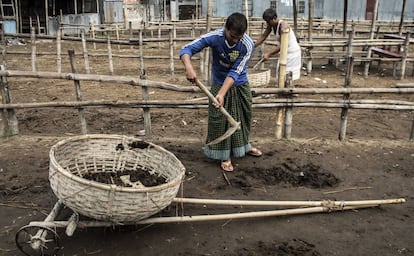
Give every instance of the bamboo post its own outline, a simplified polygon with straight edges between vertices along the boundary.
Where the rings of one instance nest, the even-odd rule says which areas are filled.
[[[347,33],[347,22],[348,6],[348,0],[344,0],[343,18],[343,36],[345,37]]]
[[[56,59],[57,65],[57,71],[59,74],[62,70],[62,65],[61,48],[61,37],[62,31],[60,27],[59,27],[56,32],[56,46],[57,52],[56,56],[57,60]]]
[[[205,53],[204,62],[204,66],[205,64],[204,71],[204,79],[205,81],[209,81],[208,83],[210,86],[210,80],[209,82],[210,74],[210,52],[209,48],[205,48],[203,51],[204,55]],[[207,33],[211,31],[212,27],[212,25],[213,5],[212,0],[208,0],[207,2],[207,6],[206,25],[206,31]]]
[[[81,127],[81,133],[83,134],[87,134],[87,127],[83,109],[84,108],[80,107],[78,109]],[[69,49],[68,52],[70,59],[70,63],[72,72],[75,73],[76,73],[75,64],[75,52],[73,49]],[[82,97],[80,85],[80,81],[75,79],[74,81],[76,97],[77,101],[82,101]]]
[[[404,42],[403,51],[403,55],[401,61],[401,69],[400,80],[404,79],[405,76],[406,66],[408,55],[410,40],[410,34],[411,33],[407,32],[406,37]]]
[[[280,88],[284,88],[286,79],[286,69],[287,57],[288,41],[288,37],[290,29],[286,29],[281,30],[281,41],[280,56],[279,60],[278,81],[278,87]],[[276,113],[276,121],[275,138],[277,139],[281,139],[282,137],[284,114],[284,108],[277,108]]]
[[[162,32],[161,29],[161,21],[159,21],[157,29],[159,42],[158,43],[158,48],[161,49],[161,39],[160,41]]]
[[[174,47],[173,32],[170,28],[169,33],[169,48],[170,66],[170,73],[172,77],[174,74]]]
[[[31,55],[32,71],[36,71],[36,47],[35,32],[35,28],[33,27],[31,27]]]
[[[347,67],[345,79],[345,83],[344,87],[347,88],[351,87],[351,82],[353,70],[353,62],[352,49],[353,45],[352,44],[355,32],[354,27],[349,35],[348,45],[347,62]],[[347,123],[348,111],[348,107],[344,107],[341,112],[340,121],[340,125],[339,140],[341,141],[345,141]],[[346,101],[350,99],[350,94],[344,94],[343,98],[345,102]]]
[[[111,46],[110,35],[111,34],[107,33],[107,43],[108,57],[109,69],[109,73],[112,75],[114,72],[113,64],[112,51]]]
[[[0,65],[4,65],[5,66],[7,61],[6,58],[7,58],[6,49],[5,47],[2,47],[1,51],[2,61]]]
[[[399,27],[398,32],[399,30],[399,34],[401,37],[403,30],[404,17],[405,13],[406,5],[406,0],[403,0],[401,15],[400,20]]]
[[[265,50],[265,45],[264,43],[260,45],[260,53],[261,57],[262,57]],[[262,35],[265,28],[264,29],[264,24],[262,21],[261,25],[261,29],[260,34]],[[260,69],[263,69],[264,67],[264,63],[263,61],[260,65]]]
[[[130,21],[128,22],[129,36],[129,37],[130,42],[133,37],[132,22]],[[133,48],[132,44],[130,47],[131,51]]]
[[[95,29],[94,24],[92,23],[90,23],[90,35],[93,40],[93,47],[95,51],[96,49],[96,43],[94,39],[96,38]]]
[[[331,65],[335,63],[335,66],[338,61],[337,57],[336,59],[335,57],[335,62],[333,58],[329,58],[328,63],[328,64],[332,64]],[[333,40],[335,36],[335,24],[333,24],[331,30],[332,28],[331,34]],[[334,52],[335,50],[336,49],[332,46],[330,46],[329,49],[330,52]]]
[[[289,106],[285,108],[285,115],[284,134],[284,138],[286,139],[290,139],[291,137],[292,124],[293,116],[293,107],[291,106]],[[288,76],[287,74],[286,84],[285,88],[293,88],[292,72],[289,72]],[[291,93],[288,97],[289,98],[291,99],[293,97]]]
[[[141,28],[139,31],[139,42],[140,62],[140,78],[142,81],[142,97],[144,101],[150,100],[149,99],[149,90],[147,85],[146,74],[144,66],[143,49],[143,31]],[[143,108],[143,113],[144,125],[145,135],[151,135],[152,129],[151,125],[151,121],[150,108],[146,107]]]
[[[85,68],[86,73],[88,74],[90,73],[90,69],[89,62],[87,46],[85,36],[85,30],[83,29],[82,28],[81,33],[82,45]]]
[[[308,5],[308,40],[311,41],[312,41],[312,37],[313,21],[313,0],[309,0]]]
[[[144,64],[143,47],[143,33],[142,29],[139,29],[139,52],[140,58],[139,56],[140,64],[141,75],[143,75],[144,70],[145,72]]]
[[[177,48],[176,47],[176,43],[175,38],[176,40],[177,36],[176,24],[173,24],[173,37],[172,35],[173,43],[173,49]]]
[[[192,24],[190,36],[193,38],[195,37],[195,22],[192,23]]]
[[[6,136],[17,135],[19,132],[18,126],[18,122],[14,109],[7,109],[6,111],[2,110],[0,118],[1,118],[0,123],[0,136]],[[3,104],[9,104],[11,101],[9,91],[7,78],[5,76],[1,76],[1,80],[0,87],[1,90],[0,99]],[[4,72],[5,68],[3,65],[0,65],[0,70]]]
[[[379,0],[375,0],[375,4],[373,13],[369,39],[371,40],[374,39],[374,32],[376,24],[377,18],[377,14],[379,2]],[[364,67],[364,77],[367,78],[369,73],[370,61],[366,61]],[[371,58],[372,54],[372,47],[370,46],[368,47],[367,58]]]
[[[296,34],[298,30],[297,19],[297,1],[295,0],[293,2],[293,16],[294,30]]]
[[[119,30],[119,26],[117,23],[115,27],[116,31],[116,38],[118,42],[120,39]],[[116,46],[118,46],[118,50],[120,50],[120,48],[121,44],[117,43],[119,44]]]

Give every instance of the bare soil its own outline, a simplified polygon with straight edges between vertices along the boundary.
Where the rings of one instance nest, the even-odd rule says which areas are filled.
[[[141,108],[85,108],[85,114],[89,133],[124,134],[138,137],[161,146],[176,155],[186,168],[186,176],[178,196],[196,198],[262,200],[335,200],[339,201],[402,198],[407,201],[402,204],[390,205],[347,211],[201,222],[83,228],[78,228],[72,236],[66,236],[64,228],[55,229],[60,245],[59,255],[223,255],[231,256],[278,255],[414,255],[414,187],[414,143],[408,140],[414,113],[410,111],[360,110],[351,109],[349,113],[346,141],[337,141],[341,109],[309,108],[294,109],[292,139],[274,140],[275,115],[273,109],[255,108],[253,114],[254,122],[251,134],[251,142],[265,153],[259,158],[249,156],[233,160],[235,171],[224,175],[217,162],[206,158],[202,151],[207,122],[206,109],[151,109],[152,134],[142,135],[144,127]],[[20,110],[16,111],[19,122],[20,135],[0,139],[0,255],[23,255],[16,247],[14,239],[19,229],[33,221],[43,221],[56,201],[48,181],[49,148],[59,141],[80,133],[78,109],[45,108]],[[75,99],[73,81],[50,80],[30,78],[8,78],[12,100],[17,103],[28,102],[70,101]],[[140,99],[141,88],[126,85],[89,83],[81,83],[83,100],[102,99],[121,100]],[[315,64],[313,72],[303,77],[294,85],[300,87],[340,87],[344,85],[343,65],[338,68],[326,65],[328,60]],[[174,216],[178,213],[190,216],[265,210],[286,209],[278,207],[255,207],[173,204],[157,215]],[[363,67],[356,64],[352,81],[353,87],[389,87],[401,82],[413,82],[412,76],[400,81],[393,79],[390,65],[378,71],[374,68],[368,79],[362,77]],[[153,60],[146,65],[147,79],[187,85],[180,62],[176,62],[175,77],[168,74],[168,60]],[[139,76],[139,63],[137,59],[114,59],[115,75]],[[205,96],[200,93],[179,93],[150,89],[150,99],[195,99]],[[7,57],[7,68],[14,70],[30,70],[30,58],[15,54]],[[351,98],[369,99],[385,98],[413,101],[412,95],[356,95]],[[44,56],[37,61],[38,71],[56,71],[53,57]],[[92,73],[107,74],[107,60],[97,57],[91,61]],[[38,42],[39,50],[55,51],[51,42]],[[156,45],[147,45],[145,49],[149,54],[160,55]],[[9,50],[30,50],[28,45],[9,47]],[[65,209],[57,219],[66,220],[70,209]],[[133,51],[124,46],[119,52],[127,55]],[[78,72],[82,72],[83,62],[77,57]],[[65,47],[77,47],[79,54],[79,45],[67,41]],[[71,72],[66,57],[63,72]],[[103,53],[106,46],[101,46]],[[321,98],[328,96],[311,96]]]

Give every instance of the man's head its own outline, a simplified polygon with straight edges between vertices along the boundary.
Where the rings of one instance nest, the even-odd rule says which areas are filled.
[[[262,16],[265,21],[269,24],[276,18],[277,20],[277,14],[275,10],[271,8],[269,8],[264,11]]]
[[[247,29],[247,20],[246,18],[243,14],[239,13],[232,13],[227,19],[225,24],[226,40],[232,45],[233,45],[239,41],[243,36]]]

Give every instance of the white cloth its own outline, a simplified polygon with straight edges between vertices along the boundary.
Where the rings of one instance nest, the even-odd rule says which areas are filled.
[[[286,69],[287,73],[292,71],[292,80],[296,80],[300,78],[300,74],[302,65],[301,56],[301,49],[298,43],[295,35],[293,30],[291,29],[290,29],[288,37],[288,47],[287,58]],[[275,33],[276,37],[276,41],[280,44],[280,40],[281,40],[279,32],[280,25],[282,21],[283,20],[279,20]],[[278,77],[279,65],[279,61],[278,61],[276,69],[276,77]]]

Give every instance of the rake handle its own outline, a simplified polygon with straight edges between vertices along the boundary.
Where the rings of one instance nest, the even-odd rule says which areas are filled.
[[[219,104],[217,100],[204,84],[199,81],[198,79],[195,79],[195,82],[198,87],[207,95],[210,100],[212,100],[215,104]],[[239,124],[226,110],[223,106],[220,106],[219,110],[226,118],[233,127],[238,126]]]

